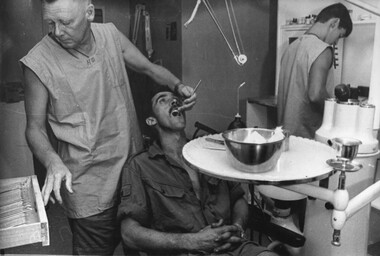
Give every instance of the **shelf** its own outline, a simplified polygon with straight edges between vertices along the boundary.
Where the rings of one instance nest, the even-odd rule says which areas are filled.
[[[248,103],[252,103],[268,107],[271,107],[276,108],[277,106],[277,97],[275,96],[266,96],[266,97],[248,98]]]
[[[290,30],[305,30],[311,27],[311,24],[294,24],[290,25],[283,25],[282,24],[281,29]]]
[[[291,25],[283,25],[282,24],[281,29],[290,30],[305,30],[311,27],[313,25],[311,24],[293,24]],[[376,24],[376,19],[369,19],[365,20],[355,20],[353,21],[353,25],[357,25],[372,24]]]
[[[376,20],[374,19],[369,19],[367,20],[359,20],[353,21],[353,25],[357,25],[370,24],[376,24]]]

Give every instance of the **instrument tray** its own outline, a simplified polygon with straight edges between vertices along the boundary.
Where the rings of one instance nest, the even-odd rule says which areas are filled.
[[[0,249],[4,249],[34,243],[41,242],[43,246],[49,246],[49,230],[48,221],[36,175],[24,177],[7,179],[0,179]]]

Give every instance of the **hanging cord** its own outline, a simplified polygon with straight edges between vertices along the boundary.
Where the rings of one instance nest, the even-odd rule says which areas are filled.
[[[232,0],[230,0],[231,9],[232,11],[232,15],[234,19],[234,23],[236,27],[237,32],[240,45],[241,45],[241,49],[243,53],[245,52],[242,40],[241,38],[240,29],[238,25],[238,24],[235,13]],[[239,55],[241,55],[241,52],[239,52]],[[236,39],[235,40],[236,42]]]
[[[234,58],[237,63],[241,66],[245,64],[247,60],[247,56],[243,53],[244,49],[237,21],[233,5],[232,0],[229,0],[229,5],[227,0],[225,0],[226,7],[231,28],[234,40],[237,48],[238,54],[235,53],[232,47],[222,29],[220,23],[217,18],[213,10],[211,5],[208,0],[197,0],[196,5],[189,19],[183,24],[186,28],[193,20],[198,10],[200,3],[203,2],[217,27],[219,31],[223,37]],[[235,28],[237,31],[237,35],[236,37]],[[231,12],[229,11],[231,7]],[[240,42],[241,50],[239,44]],[[239,43],[238,41],[239,38]]]
[[[230,10],[227,0],[225,0],[225,3],[227,11],[230,24],[232,32],[236,46],[237,50],[238,50],[238,54],[241,55],[241,50],[240,52],[239,44],[238,44],[235,32],[235,29],[233,25],[231,17]],[[230,4],[232,3],[231,0],[229,0]],[[235,24],[236,26],[236,23]]]
[[[236,38],[235,31],[233,25],[233,21],[232,23],[231,17],[227,3],[227,0],[225,0],[227,10],[231,27],[234,38],[239,55],[237,56],[235,55],[234,57],[237,63],[242,66],[242,65],[246,63],[247,59],[247,56],[241,52],[239,46],[238,42]],[[234,19],[234,24],[235,24],[239,40],[242,50],[244,53],[244,49],[241,37],[239,28],[236,17],[233,5],[232,0],[229,0],[232,12],[232,15]]]
[[[214,11],[213,11],[211,6],[208,0],[202,0],[211,16],[216,25],[218,29],[222,35],[230,50],[234,57],[236,55],[230,44],[227,39],[227,38],[222,30],[219,22],[215,15]]]
[[[241,54],[240,50],[235,33],[235,28],[232,21],[229,9],[230,8],[226,0],[225,1],[230,23],[236,46],[237,46],[238,54],[235,54],[234,50],[233,49],[226,36],[222,30],[220,23],[215,14],[208,0],[202,0],[211,16],[216,25],[218,29],[222,35],[230,50],[235,60],[239,65],[244,65],[247,60],[247,59],[246,55],[242,54]],[[239,29],[237,23],[236,17],[233,8],[232,1],[231,3],[232,13],[233,13],[236,29]],[[238,36],[241,42],[241,39],[239,31],[238,32]]]

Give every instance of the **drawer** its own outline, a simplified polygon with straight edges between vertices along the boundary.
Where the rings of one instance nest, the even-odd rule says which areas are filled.
[[[40,189],[38,184],[37,177],[35,175],[26,177],[7,179],[0,179],[0,249],[4,249],[23,245],[42,242],[42,246],[47,246],[50,244],[49,239],[49,228],[48,221]]]

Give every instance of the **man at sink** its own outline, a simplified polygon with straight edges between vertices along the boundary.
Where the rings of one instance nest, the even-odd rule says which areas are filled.
[[[239,183],[225,181],[203,175],[187,167],[182,157],[182,148],[188,142],[185,136],[186,118],[184,112],[178,112],[177,108],[181,105],[181,100],[170,91],[160,88],[151,99],[151,111],[146,119],[146,123],[154,132],[156,140],[147,150],[137,154],[128,161],[122,172],[122,180],[121,203],[119,207],[118,216],[121,221],[121,233],[125,252],[130,256],[135,251],[145,252],[149,255],[209,255],[213,254],[222,255],[279,255],[246,239],[244,231],[248,220],[248,205],[244,197],[244,192]]]
[[[342,38],[348,37],[352,30],[352,21],[348,10],[343,4],[339,3],[325,7],[318,15],[315,22],[306,33],[290,44],[282,57],[280,70],[278,90],[278,108],[277,112],[278,116],[278,124],[281,125],[293,135],[307,138],[314,139],[315,133],[322,123],[325,99],[331,97],[332,92],[328,92],[327,88],[333,87],[333,79],[334,45]]]

